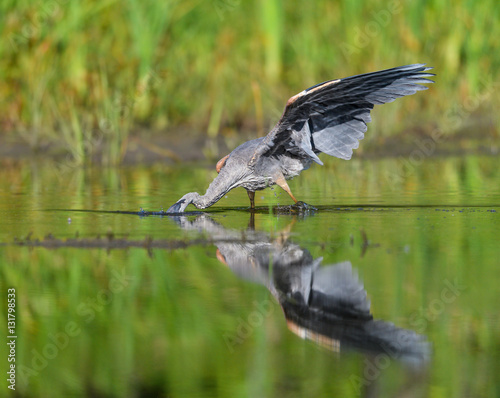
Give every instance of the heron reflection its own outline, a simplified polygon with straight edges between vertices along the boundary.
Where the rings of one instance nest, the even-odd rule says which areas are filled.
[[[184,216],[171,217],[185,230],[195,230],[208,234],[217,248],[216,255],[219,260],[226,265],[240,278],[265,285],[282,307],[289,329],[301,338],[310,340],[333,351],[356,350],[373,354],[384,354],[388,356],[419,367],[428,362],[430,354],[430,346],[425,337],[410,330],[400,328],[389,322],[374,319],[370,311],[370,303],[365,289],[350,261],[346,261],[330,265],[322,265],[322,258],[313,258],[309,251],[289,241],[289,228],[274,238],[263,232],[251,229],[242,231],[225,228],[204,213],[193,219]]]

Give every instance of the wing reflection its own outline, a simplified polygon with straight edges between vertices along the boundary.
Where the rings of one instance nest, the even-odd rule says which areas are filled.
[[[301,338],[310,340],[333,351],[342,351],[353,349],[372,354],[382,354],[419,367],[428,362],[430,355],[430,346],[425,337],[410,330],[399,328],[391,323],[374,319],[370,311],[370,303],[363,285],[349,261],[328,265],[321,265],[322,258],[313,258],[308,250],[288,241],[289,232],[285,230],[278,238],[273,239],[265,233],[253,230],[239,231],[224,228],[206,214],[190,220],[185,216],[171,217],[184,229],[207,233],[217,248],[217,258],[241,278],[265,285],[280,304],[284,312],[289,329]]]

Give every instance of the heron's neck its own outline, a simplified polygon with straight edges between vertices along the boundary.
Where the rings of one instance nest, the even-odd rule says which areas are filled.
[[[220,174],[214,179],[207,189],[206,193],[203,195],[196,194],[194,197],[192,202],[197,208],[202,209],[211,206],[221,199],[232,187],[232,181],[222,170]]]

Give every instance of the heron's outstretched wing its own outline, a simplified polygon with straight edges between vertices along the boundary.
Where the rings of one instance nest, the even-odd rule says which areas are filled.
[[[271,156],[284,151],[301,156],[308,156],[317,163],[323,164],[316,154],[321,152],[346,160],[351,158],[353,149],[358,148],[360,140],[364,138],[364,133],[367,129],[367,123],[371,121],[370,112],[375,105],[391,102],[400,97],[412,94],[428,88],[417,83],[434,83],[425,77],[435,76],[425,71],[433,69],[422,64],[415,64],[323,82],[307,89],[289,99],[280,120],[270,133],[264,138],[249,162],[249,166],[253,166],[261,155]]]

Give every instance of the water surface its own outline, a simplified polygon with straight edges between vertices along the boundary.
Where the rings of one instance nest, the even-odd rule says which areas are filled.
[[[305,215],[274,214],[275,206],[291,204],[289,197],[278,188],[256,193],[257,213],[248,212],[248,198],[244,189],[235,189],[208,211],[183,217],[140,216],[112,211],[157,211],[168,207],[186,192],[205,190],[216,171],[204,165],[80,169],[65,163],[4,162],[0,171],[0,286],[5,314],[7,288],[17,289],[17,390],[26,396],[259,396],[498,396],[500,392],[500,326],[498,309],[500,270],[500,170],[498,158],[432,158],[416,165],[398,159],[327,161],[325,167],[314,167],[289,184],[296,197],[319,208],[316,213]],[[1,316],[0,328],[6,331],[6,315]],[[7,359],[7,347],[1,346],[0,355]]]

